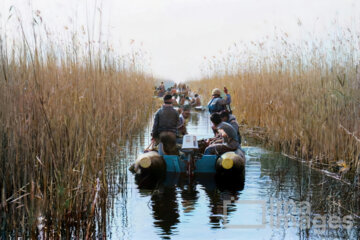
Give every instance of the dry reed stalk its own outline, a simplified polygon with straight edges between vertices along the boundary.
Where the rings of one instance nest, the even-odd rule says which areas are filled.
[[[94,191],[94,196],[93,201],[91,205],[89,219],[87,226],[86,234],[85,239],[90,239],[92,232],[91,234],[90,229],[92,225],[92,218],[93,218],[95,214],[96,204],[97,204],[100,190],[100,180],[98,177],[96,180],[96,185]]]

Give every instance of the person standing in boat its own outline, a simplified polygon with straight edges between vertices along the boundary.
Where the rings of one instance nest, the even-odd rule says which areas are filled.
[[[212,142],[208,141],[208,146],[205,150],[204,155],[215,155],[213,154],[220,155],[229,151],[236,151],[237,149],[240,145],[237,133],[233,127],[228,123],[227,122],[223,122],[219,113],[213,113],[210,118],[213,124],[213,128],[217,131],[219,136],[213,141]]]
[[[229,113],[228,110],[223,110],[220,114],[222,121],[230,124],[236,131],[238,136],[239,142],[241,145],[241,137],[239,129],[239,125],[235,116]]]
[[[226,108],[230,114],[232,114],[231,105],[230,107],[231,101],[231,96],[228,92],[228,90],[224,85],[224,92],[226,96],[225,102],[226,104]]]
[[[152,141],[154,141],[158,144],[161,140],[163,136],[167,136],[172,139],[176,139],[177,129],[179,122],[179,113],[173,108],[172,101],[172,96],[170,95],[165,95],[163,99],[164,99],[164,105],[155,113],[154,122],[151,135],[152,135]]]
[[[210,114],[221,112],[221,111],[226,109],[226,104],[225,100],[221,97],[221,93],[220,89],[216,88],[212,90],[212,99],[209,101],[208,106],[208,107]]]

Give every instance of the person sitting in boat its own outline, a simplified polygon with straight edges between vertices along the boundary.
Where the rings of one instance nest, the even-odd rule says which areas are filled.
[[[159,93],[158,94],[159,97],[163,97],[165,93],[165,87],[164,82],[161,82],[160,86],[158,88]]]
[[[176,87],[177,89],[176,83],[171,89],[171,93],[172,95],[176,95],[177,94],[177,90]]]
[[[178,97],[176,95],[172,95],[172,100],[171,98],[173,106],[178,106],[178,103],[176,99]]]
[[[190,108],[186,106],[179,108],[179,124],[177,130],[177,143],[181,144],[182,142],[183,136],[187,134],[187,127],[186,129],[187,120],[189,119],[190,115]]]
[[[226,104],[224,100],[220,95],[221,95],[221,93],[220,89],[216,88],[212,90],[212,99],[209,101],[208,106],[210,114],[216,113],[226,109]]]
[[[185,92],[185,96],[188,97],[190,97],[191,90],[189,86],[186,86]]]
[[[191,102],[190,98],[189,97],[185,97],[184,106],[190,106]]]
[[[236,151],[237,149],[240,145],[237,133],[233,127],[228,123],[226,122],[222,122],[221,117],[219,113],[213,113],[210,118],[213,124],[214,129],[216,129],[218,133],[218,135],[215,139],[208,141],[208,146],[205,150],[204,155],[220,155],[226,152],[231,151]]]
[[[231,114],[230,114],[228,110],[223,110],[220,114],[222,121],[230,124],[236,131],[238,136],[239,142],[241,145],[241,137],[239,129],[239,125],[235,116]]]
[[[224,92],[226,96],[225,102],[226,104],[226,109],[230,112],[228,113],[232,114],[231,105],[230,107],[231,101],[231,96],[228,92],[228,90],[225,86],[224,88]]]
[[[155,141],[156,143],[157,144],[162,141],[162,136],[168,136],[166,137],[177,140],[176,139],[177,128],[179,123],[179,115],[177,111],[173,108],[172,101],[172,96],[170,95],[165,95],[163,99],[164,99],[164,104],[155,114],[153,126],[151,136],[152,134],[152,141]]]
[[[179,100],[178,105],[183,106],[185,104],[185,100],[186,100],[184,95],[180,95],[180,96]]]
[[[195,98],[193,99],[192,100],[191,106],[196,107],[201,106],[201,100],[198,94],[195,94]]]

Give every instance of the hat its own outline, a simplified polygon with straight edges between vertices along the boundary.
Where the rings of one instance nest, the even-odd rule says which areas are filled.
[[[172,95],[168,94],[163,97],[164,103],[172,103]]]
[[[229,117],[229,113],[230,114],[228,110],[224,110],[220,112],[220,114],[221,118],[225,117]]]
[[[184,105],[183,107],[183,111],[190,111],[191,107],[188,105]]]
[[[216,88],[212,90],[212,95],[221,95],[221,93],[220,89]]]

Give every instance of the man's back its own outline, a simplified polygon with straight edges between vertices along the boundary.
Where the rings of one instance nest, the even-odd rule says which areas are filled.
[[[217,112],[222,112],[220,111],[225,110],[225,103],[224,99],[223,99],[220,97],[216,97],[212,99],[211,99],[208,104],[209,111],[211,114]]]
[[[230,114],[229,113],[229,118],[227,122],[228,123],[233,126],[236,131],[239,131],[239,125],[234,115]]]
[[[177,111],[170,105],[164,105],[156,112],[154,121],[153,130],[152,132],[154,137],[158,137],[160,133],[164,131],[168,131],[172,132],[176,134],[179,119],[179,115]]]
[[[239,142],[239,140],[237,132],[233,127],[233,126],[228,123],[224,122],[222,122],[216,127],[219,129],[225,130],[224,131],[228,136],[230,138],[238,142]]]

